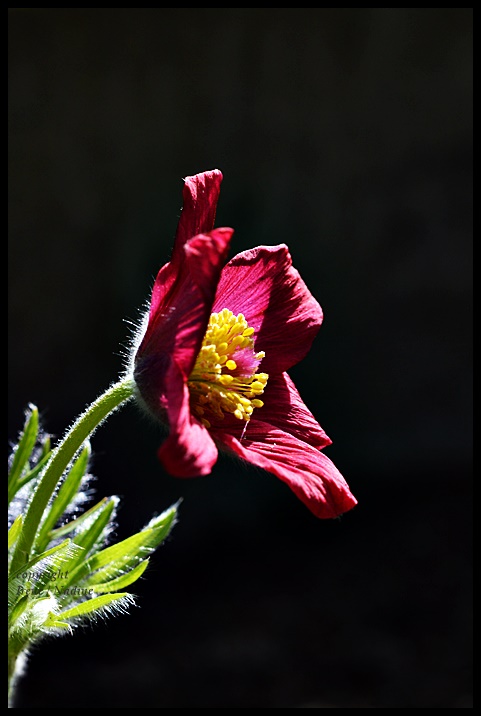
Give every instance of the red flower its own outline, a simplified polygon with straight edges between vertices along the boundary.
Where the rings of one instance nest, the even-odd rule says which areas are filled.
[[[272,473],[284,481],[315,515],[321,518],[334,518],[357,504],[342,475],[322,451],[331,442],[302,400],[287,372],[307,354],[322,322],[322,310],[295,269],[286,245],[261,246],[239,254],[225,264],[233,229],[227,228],[213,229],[222,176],[218,169],[186,178],[183,193],[183,208],[177,230],[171,261],[160,269],[154,284],[146,329],[134,358],[134,377],[140,397],[150,410],[168,424],[170,433],[157,454],[170,474],[181,477],[209,474],[217,459],[218,446]]]

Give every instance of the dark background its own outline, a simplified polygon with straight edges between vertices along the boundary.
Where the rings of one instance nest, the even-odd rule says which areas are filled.
[[[182,496],[180,522],[135,590],[140,608],[68,638],[44,644],[33,654],[17,705],[21,707],[268,708],[471,708],[472,244],[472,8],[295,8],[61,9],[10,9],[9,22],[9,440],[15,439],[28,401],[39,405],[46,429],[56,435],[120,373],[131,320],[136,321],[158,268],[169,258],[181,203],[182,177],[216,167],[225,173],[216,224],[235,227],[233,253],[261,244],[288,243],[296,266],[325,310],[325,322],[309,356],[291,372],[305,400],[335,443],[326,451],[346,477],[360,505],[338,521],[317,521],[283,484],[267,473],[221,458],[210,477],[181,482],[165,474],[155,459],[161,432],[132,405],[110,419],[92,440],[98,495],[117,493],[123,498],[117,535],[123,538]]]

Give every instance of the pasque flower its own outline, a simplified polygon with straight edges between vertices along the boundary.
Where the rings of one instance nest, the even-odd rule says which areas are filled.
[[[133,357],[133,375],[139,397],[148,409],[168,425],[169,435],[158,450],[159,459],[170,473],[181,478],[209,474],[217,459],[219,447],[275,475],[287,484],[315,515],[321,518],[332,518],[352,508],[357,503],[341,474],[323,451],[331,442],[303,401],[287,372],[307,354],[322,322],[322,310],[295,269],[286,245],[262,246],[241,253],[226,262],[233,229],[213,227],[222,178],[221,171],[214,170],[186,178],[183,191],[183,208],[178,225],[171,261],[161,268],[154,283],[149,311]]]

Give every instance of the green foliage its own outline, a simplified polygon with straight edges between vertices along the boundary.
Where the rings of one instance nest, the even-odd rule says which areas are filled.
[[[67,463],[41,515],[34,533],[25,538],[23,534],[28,513],[39,489],[44,490],[46,482],[44,476],[53,460],[50,439],[40,431],[37,407],[30,405],[18,444],[13,448],[9,462],[9,575],[8,588],[9,640],[9,675],[14,675],[17,657],[42,638],[72,631],[76,626],[99,617],[126,611],[134,601],[133,595],[124,591],[141,577],[149,564],[149,556],[167,537],[176,521],[177,504],[153,519],[139,532],[117,543],[107,544],[113,528],[118,500],[116,496],[106,497],[85,511],[80,511],[86,501],[85,490],[91,445],[85,440]]]
[[[56,488],[65,477],[65,473],[74,458],[90,436],[107,417],[133,397],[134,385],[130,378],[125,378],[111,386],[80,415],[50,455],[45,466],[39,473],[25,510],[23,526],[11,559],[12,568],[16,569],[24,564],[35,547],[35,541],[41,524]],[[18,478],[23,475],[23,466],[30,461],[26,457],[30,445],[38,432],[38,410],[32,405],[19,443],[14,452],[10,470],[9,480],[12,495],[19,491]]]
[[[19,479],[30,458],[37,439],[39,422],[38,409],[34,406],[30,406],[29,410],[26,415],[26,419],[23,431],[17,445],[14,449],[10,466],[8,478],[8,485],[13,487],[18,485]]]
[[[74,461],[56,496],[51,503],[35,542],[35,547],[39,550],[48,544],[51,530],[62,516],[77,494],[86,471],[90,454],[90,446],[88,443],[80,453],[79,457]]]

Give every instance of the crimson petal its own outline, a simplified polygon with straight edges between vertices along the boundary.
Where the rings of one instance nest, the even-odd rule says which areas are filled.
[[[198,234],[210,232],[214,227],[217,205],[220,193],[220,188],[223,177],[221,172],[216,169],[185,178],[183,192],[183,206],[177,228],[173,256],[173,260],[177,251],[190,239]]]
[[[135,354],[134,376],[140,396],[151,411],[169,424],[170,435],[159,450],[159,457],[169,472],[177,476],[186,477],[209,473],[217,458],[217,449],[207,430],[190,412],[189,390],[186,383],[202,343],[221,271],[226,259],[233,230],[226,228],[213,230],[222,174],[215,170],[186,178],[183,193],[183,209],[179,223],[171,262],[161,268],[154,283],[148,320],[145,333]]]
[[[161,268],[156,278],[152,293],[150,311],[150,317],[153,317],[168,295],[176,278],[177,273],[184,260],[184,246],[194,236],[210,232],[214,227],[215,217],[222,179],[222,173],[218,170],[213,170],[196,175],[186,177],[184,181],[183,194],[183,206],[177,228],[174,246],[171,261]]]
[[[145,334],[137,351],[135,378],[142,392],[142,375],[149,375],[149,392],[164,392],[163,386],[168,359],[171,357],[183,371],[186,378],[190,374],[203,339],[210,314],[218,279],[226,258],[233,229],[222,228],[214,230],[208,234],[195,236],[183,246],[184,259],[177,268],[175,279],[153,315],[151,312]],[[170,264],[160,270],[159,275],[170,267]]]
[[[265,393],[261,397],[264,403],[263,407],[255,410],[255,417],[285,432],[290,434],[320,450],[332,444],[330,440],[302,399],[293,381],[287,373],[279,375],[270,376]],[[247,432],[251,433],[248,425]]]
[[[357,500],[353,497],[344,478],[329,458],[314,447],[296,437],[273,426],[253,418],[248,425],[245,439],[239,440],[226,432],[220,431],[214,436],[231,451],[241,458],[275,475],[288,485],[296,495],[311,511],[316,517],[324,519],[336,517],[349,510],[357,504]]]
[[[190,406],[189,391],[184,379],[182,371],[173,361],[167,371],[166,392],[166,408],[170,430],[169,436],[158,450],[158,457],[168,472],[177,477],[192,477],[209,474],[217,459],[218,454],[217,449],[211,437],[206,429],[190,412]]]
[[[256,350],[266,352],[261,369],[270,374],[285,372],[305,357],[322,322],[323,316],[321,308],[294,267],[286,245],[274,246],[262,246],[238,254],[225,266],[220,279],[213,308],[216,313],[226,307],[235,314],[243,313],[248,323],[256,331]]]

